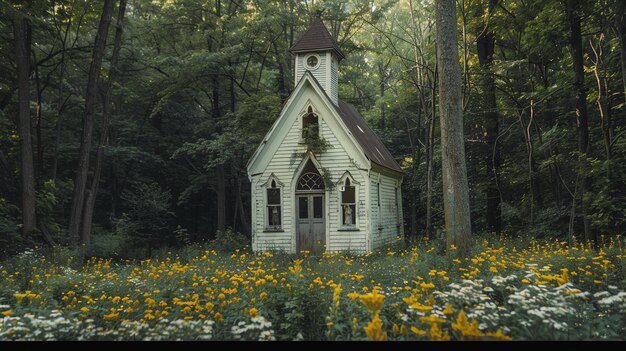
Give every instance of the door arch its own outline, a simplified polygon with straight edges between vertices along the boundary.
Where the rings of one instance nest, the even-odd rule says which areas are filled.
[[[296,182],[295,193],[296,239],[296,252],[309,251],[315,254],[319,254],[323,253],[326,239],[325,187],[323,178],[311,160],[309,159],[303,168]]]

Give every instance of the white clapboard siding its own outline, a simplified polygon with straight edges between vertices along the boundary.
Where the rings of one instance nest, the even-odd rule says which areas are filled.
[[[385,245],[391,244],[397,236],[402,236],[402,219],[400,211],[402,209],[400,204],[396,205],[396,188],[399,184],[397,180],[382,174],[372,173],[370,183],[371,187],[370,192],[372,201],[370,209],[372,213],[372,248],[376,248]],[[378,199],[377,188],[380,181],[380,207],[378,204]]]
[[[332,146],[322,153],[319,159],[320,163],[330,175],[332,181],[335,185],[345,173],[349,172],[353,179],[357,184],[357,217],[358,231],[341,231],[341,216],[340,195],[338,186],[327,192],[328,209],[327,219],[329,222],[329,229],[327,247],[327,251],[331,252],[348,250],[356,252],[363,252],[367,251],[366,211],[365,206],[366,190],[362,185],[366,184],[364,175],[355,167],[342,143],[334,132],[329,123],[322,123],[320,128],[322,137]]]
[[[291,252],[295,252],[295,231],[293,198],[291,192],[297,179],[296,171],[303,161],[302,154],[306,151],[306,147],[299,143],[301,135],[301,120],[297,117],[311,102],[319,116],[320,130],[321,136],[330,145],[317,159],[323,168],[319,172],[327,172],[331,182],[335,183],[348,171],[358,185],[358,200],[357,207],[359,231],[340,231],[340,207],[338,187],[334,189],[327,189],[325,198],[327,213],[328,229],[326,247],[327,251],[337,251],[348,250],[356,252],[367,252],[366,218],[367,212],[365,207],[366,191],[367,182],[363,172],[355,167],[355,161],[344,147],[347,142],[341,140],[348,137],[331,115],[331,112],[315,94],[313,90],[309,88],[303,95],[305,103],[295,109],[297,116],[291,118],[289,130],[271,158],[265,170],[260,177],[258,185],[265,184],[273,174],[283,185],[282,192],[282,226],[283,232],[265,232],[266,211],[264,201],[264,187],[256,185],[255,198],[255,205],[261,209],[256,211],[255,224],[255,246],[257,250],[277,249]],[[339,135],[334,131],[340,131]]]
[[[322,87],[306,73],[285,105],[280,116],[249,163],[248,167],[252,188],[253,251],[276,250],[296,253],[295,198],[295,185],[301,168],[309,157],[313,157],[320,166],[319,170],[334,186],[325,190],[326,250],[332,252],[339,251],[366,252],[392,242],[402,229],[397,223],[402,223],[401,215],[396,212],[402,208],[395,205],[395,190],[399,180],[373,171],[371,164],[345,126],[332,104],[322,90],[329,87]],[[321,135],[329,147],[320,154],[305,156],[306,147],[301,141],[302,117],[310,104],[318,115]],[[339,181],[349,172],[357,191],[356,227],[347,229],[341,225]],[[280,231],[266,231],[266,185],[271,177],[275,177],[281,185],[281,202],[282,227]],[[380,181],[380,207],[376,192]],[[331,76],[336,76],[336,72],[330,66],[326,72],[332,72]]]
[[[328,75],[328,67],[329,63],[328,60],[331,56],[330,52],[321,52],[317,53],[313,53],[319,55],[319,66],[315,69],[310,71],[319,83],[330,96],[330,89]],[[300,54],[296,56],[296,66],[297,73],[295,83],[299,82],[302,77],[307,69],[305,65],[305,59],[309,53],[305,54]]]

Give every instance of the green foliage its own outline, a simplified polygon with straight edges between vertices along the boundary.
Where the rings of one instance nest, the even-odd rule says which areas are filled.
[[[215,238],[209,241],[209,246],[217,251],[222,252],[231,252],[238,249],[242,249],[250,245],[250,239],[244,235],[238,232],[234,232],[230,227],[223,232],[218,230],[215,234]]]
[[[128,239],[130,244],[136,247],[147,248],[149,252],[152,248],[174,243],[174,235],[169,229],[169,223],[172,219],[171,204],[171,195],[169,191],[163,191],[157,183],[136,183],[131,190],[126,191],[121,195],[127,204],[127,210],[115,223],[116,233]]]
[[[133,245],[128,236],[116,231],[110,232],[102,230],[99,228],[94,228],[91,245],[86,254],[91,257],[110,258],[117,258],[134,257],[133,252]]]
[[[20,230],[20,223],[16,220],[19,209],[15,206],[7,202],[5,198],[0,198],[0,246],[3,248],[0,251],[1,256],[14,254],[20,251],[23,247]]]
[[[59,210],[70,203],[72,191],[72,183],[59,180],[55,181],[51,180],[46,180],[37,192],[36,204],[38,220],[50,233],[55,242],[64,242],[66,238],[64,230],[59,224],[62,220],[64,214]]]

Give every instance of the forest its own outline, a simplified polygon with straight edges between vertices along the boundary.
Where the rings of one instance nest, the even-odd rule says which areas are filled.
[[[622,236],[626,223],[626,0],[22,0],[0,0],[0,340],[623,340],[626,333],[626,244]],[[393,244],[368,253],[251,251],[253,194],[246,164],[278,117],[295,87],[294,56],[289,50],[317,16],[321,19],[345,56],[338,67],[338,96],[358,110],[401,167],[402,231]]]

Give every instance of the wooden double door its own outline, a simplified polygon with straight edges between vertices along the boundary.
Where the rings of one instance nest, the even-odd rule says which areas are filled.
[[[305,194],[296,194],[296,221],[297,225],[296,232],[296,248],[298,253],[304,250],[309,251],[314,254],[320,254],[324,252],[325,238],[325,212],[324,193],[307,193]]]

